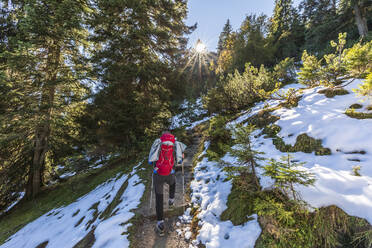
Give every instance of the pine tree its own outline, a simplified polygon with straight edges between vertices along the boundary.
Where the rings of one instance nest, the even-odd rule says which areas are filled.
[[[305,27],[306,25],[305,38],[305,43],[303,48],[312,53],[322,55],[331,49],[329,45],[329,41],[337,38],[338,33],[341,32],[340,27],[344,27],[340,24],[341,21],[337,13],[337,8],[335,0],[305,0],[300,3],[300,7],[302,10],[302,17]]]
[[[318,85],[320,80],[320,76],[321,62],[313,55],[309,55],[306,50],[305,50],[302,55],[302,62],[303,64],[301,68],[300,67],[300,72],[298,73],[299,77],[299,82],[306,85],[313,86]]]
[[[26,194],[28,198],[36,197],[44,183],[43,179],[46,168],[57,162],[66,151],[72,151],[77,132],[73,117],[81,111],[81,105],[87,94],[87,87],[84,81],[88,69],[82,52],[87,45],[85,38],[88,32],[83,25],[83,18],[89,8],[87,2],[68,0],[38,1],[28,0],[30,1],[11,1],[7,10],[15,22],[16,34],[9,37],[7,47],[1,56],[4,60],[1,66],[1,74],[5,82],[7,94],[6,96],[7,102],[5,109],[1,139],[2,149],[7,156],[2,157],[3,163],[7,165],[4,170],[6,174],[16,170],[22,180],[12,180],[12,184],[17,183],[22,186],[27,179]]]
[[[96,44],[96,49],[93,55],[92,60],[101,90],[96,95],[88,108],[87,114],[83,119],[86,133],[95,136],[102,149],[113,150],[119,149],[130,154],[144,146],[139,143],[152,138],[169,125],[169,120],[171,116],[170,107],[170,101],[176,98],[183,92],[185,83],[179,73],[177,65],[185,50],[186,42],[185,34],[189,33],[192,29],[183,23],[187,13],[186,1],[154,1],[150,0],[132,1],[116,1],[96,0],[95,4],[97,7],[90,20],[90,24],[94,32],[91,36],[91,40]]]
[[[364,83],[359,85],[357,89],[354,89],[354,90],[358,95],[363,96],[369,98],[369,99],[372,104],[372,71],[366,78]]]
[[[304,28],[300,20],[299,15],[296,10],[293,6],[292,0],[276,0],[274,10],[273,16],[271,18],[269,28],[269,45],[274,47],[274,52],[276,60],[279,61],[287,57],[295,57],[298,55],[299,49],[303,42],[304,36]]]
[[[228,18],[223,28],[223,30],[220,34],[218,42],[217,53],[219,55],[225,49],[227,44],[226,43],[228,39],[229,39],[232,32],[232,27]]]
[[[254,67],[259,67],[263,64],[268,65],[272,64],[272,50],[267,45],[266,37],[268,27],[267,18],[265,15],[250,15],[245,18],[242,24],[237,35],[233,50],[234,52],[233,67],[237,69],[241,72],[245,70],[244,66],[247,62],[251,63]]]
[[[252,179],[258,189],[261,189],[258,179],[256,171],[257,161],[264,160],[264,158],[260,155],[265,154],[254,149],[251,139],[251,135],[255,128],[253,125],[249,125],[245,127],[241,126],[233,130],[233,136],[235,139],[235,143],[237,144],[230,152],[232,155],[238,158],[239,165],[238,170],[243,177],[247,177],[250,173],[252,178]]]
[[[292,161],[293,157],[289,154],[286,156],[282,156],[279,162],[272,158],[269,163],[264,167],[264,175],[271,177],[275,182],[275,187],[276,187],[289,197],[290,195],[295,201],[299,199],[295,190],[294,187],[295,184],[306,186],[312,185],[316,182],[313,174],[305,171],[301,169],[297,169],[297,167],[302,166],[306,163],[297,163]]]
[[[333,40],[330,42],[331,46],[335,49],[335,53],[328,54],[324,55],[324,60],[325,64],[320,70],[320,83],[324,85],[329,87],[333,87],[342,83],[345,78],[346,70],[344,60],[344,49],[346,42],[346,33],[340,33],[338,39],[337,43]],[[346,78],[350,76],[347,75]]]
[[[372,10],[372,8],[371,10],[372,5],[371,1],[365,0],[342,0],[340,1],[341,11],[345,14],[348,12],[352,12],[354,16],[353,17],[355,18],[353,18],[358,30],[359,36],[363,38],[367,36],[369,30],[368,28],[367,17],[371,18]]]

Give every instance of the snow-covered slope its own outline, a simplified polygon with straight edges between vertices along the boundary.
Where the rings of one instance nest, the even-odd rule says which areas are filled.
[[[191,183],[191,201],[194,207],[198,207],[200,211],[197,216],[199,220],[200,229],[196,240],[193,240],[191,247],[197,247],[197,244],[202,243],[208,248],[227,247],[253,247],[261,232],[257,219],[257,215],[252,215],[253,220],[248,221],[242,225],[234,226],[231,221],[221,221],[220,216],[227,207],[226,203],[232,187],[232,181],[226,180],[227,174],[219,163],[214,161],[209,161],[207,157],[203,157],[201,161],[197,163],[194,169],[194,179]],[[192,217],[190,215],[190,207],[180,219],[184,222],[190,222]],[[228,154],[221,159],[227,162],[234,162],[235,158]],[[199,156],[203,156],[208,148],[209,144],[207,141],[204,145],[206,150]],[[191,233],[188,234],[189,230],[186,230],[185,236],[191,236]]]
[[[192,129],[193,128],[199,124],[206,121],[210,119],[210,117],[202,117],[207,114],[207,110],[204,109],[202,103],[202,99],[198,98],[195,103],[191,103],[186,100],[184,102],[180,107],[183,111],[177,115],[173,116],[171,120],[170,119],[171,123],[170,129],[174,129],[179,128],[184,126],[188,130]]]
[[[95,241],[93,247],[129,247],[129,242],[125,233],[131,224],[128,221],[135,215],[131,211],[138,206],[145,188],[138,175],[136,175],[139,165],[137,165],[130,174],[118,175],[104,183],[72,204],[50,211],[24,227],[8,239],[0,248],[34,248],[40,244],[46,242],[48,248],[73,247],[90,232],[94,231]],[[106,219],[101,215],[114,199],[115,197],[119,197],[119,204],[113,209],[112,216]],[[120,189],[125,191],[121,195],[117,195]]]
[[[372,225],[372,119],[365,119],[361,120],[349,117],[345,113],[349,106],[356,103],[367,105],[368,102],[362,102],[360,97],[356,96],[352,90],[359,84],[363,82],[356,80],[345,88],[350,94],[330,98],[318,93],[321,87],[304,90],[303,95],[297,106],[290,109],[282,108],[271,113],[281,118],[275,124],[280,126],[281,130],[278,135],[288,144],[294,144],[298,135],[304,133],[314,138],[322,140],[323,147],[331,148],[332,154],[325,156],[317,156],[313,153],[298,152],[293,154],[295,160],[306,162],[305,168],[315,174],[317,180],[314,187],[297,187],[304,200],[314,207],[320,207],[335,204],[351,215],[366,218]],[[272,139],[259,136],[254,141],[256,150],[265,152],[265,157],[278,159],[285,154],[278,151],[272,143]],[[243,121],[259,111],[263,107],[263,103],[259,103],[255,108],[230,124],[230,126]],[[272,182],[267,178],[261,176],[261,184],[267,188]],[[361,166],[360,176],[353,175],[352,170],[353,166]],[[270,106],[276,105],[278,101],[271,101]],[[259,129],[255,135],[260,133]]]

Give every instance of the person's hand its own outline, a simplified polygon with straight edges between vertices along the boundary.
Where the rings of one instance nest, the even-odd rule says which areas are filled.
[[[184,159],[184,153],[182,153],[182,159]]]

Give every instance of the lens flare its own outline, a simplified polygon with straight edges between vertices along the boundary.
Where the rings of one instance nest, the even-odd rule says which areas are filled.
[[[207,47],[208,46],[199,39],[198,39],[194,46],[190,48],[187,52],[185,56],[185,63],[183,69],[182,67],[182,71],[183,73],[186,69],[190,74],[191,75],[197,75],[199,79],[199,81],[202,81],[203,77],[203,75],[210,75],[211,71],[210,66],[212,62],[216,60],[216,54],[213,52],[208,51]]]
[[[202,53],[206,51],[206,47],[205,44],[201,43],[203,42],[199,42],[195,45],[195,49],[197,53]]]

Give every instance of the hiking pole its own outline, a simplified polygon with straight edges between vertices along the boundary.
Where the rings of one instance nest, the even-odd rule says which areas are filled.
[[[150,205],[149,203],[150,206],[149,211],[151,211],[152,205],[153,190],[153,184],[154,186],[153,179],[154,174],[152,171],[152,175],[151,178],[152,176],[151,185],[150,200]]]
[[[182,161],[182,200],[183,212],[185,211],[184,200],[184,158]]]

